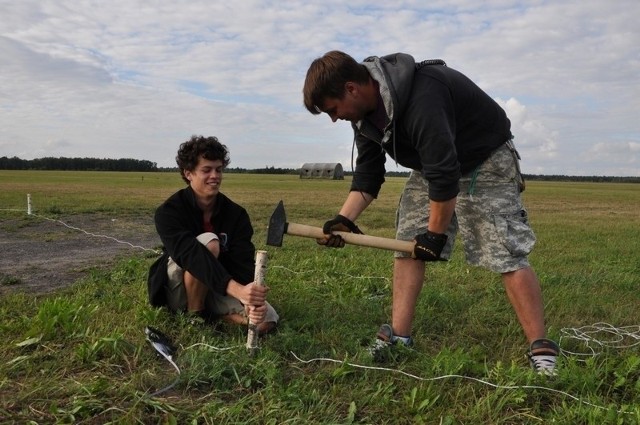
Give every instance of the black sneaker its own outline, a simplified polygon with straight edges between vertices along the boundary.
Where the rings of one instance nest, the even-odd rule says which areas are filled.
[[[560,353],[560,349],[555,342],[547,339],[538,339],[532,343],[529,350],[526,355],[532,368],[539,374],[542,374],[552,376],[556,375],[556,360]]]
[[[409,336],[409,340],[406,342],[393,335],[392,327],[388,324],[383,324],[379,329],[375,340],[368,349],[375,362],[385,362],[393,358],[392,347],[396,346],[399,342],[401,346],[409,347],[413,345],[413,341]]]

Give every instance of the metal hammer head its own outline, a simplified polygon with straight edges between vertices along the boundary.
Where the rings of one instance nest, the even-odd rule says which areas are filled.
[[[278,204],[270,218],[267,233],[267,239],[266,244],[271,246],[275,246],[282,247],[283,237],[287,230],[286,215],[282,199]]]

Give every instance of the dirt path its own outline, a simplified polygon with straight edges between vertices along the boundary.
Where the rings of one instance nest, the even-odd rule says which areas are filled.
[[[84,276],[93,268],[107,268],[123,257],[144,254],[145,250],[159,249],[160,241],[155,231],[152,217],[112,217],[96,214],[64,216],[57,221],[34,216],[26,216],[18,218],[0,218],[0,294],[15,291],[38,293],[50,292],[67,286]],[[93,236],[67,226],[74,227],[99,236]],[[125,242],[120,243],[110,238]]]

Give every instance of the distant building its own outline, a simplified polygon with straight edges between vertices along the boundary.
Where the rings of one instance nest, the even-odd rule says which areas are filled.
[[[323,179],[344,180],[344,173],[342,165],[339,163],[304,163],[300,169],[300,179],[307,179],[318,178]]]

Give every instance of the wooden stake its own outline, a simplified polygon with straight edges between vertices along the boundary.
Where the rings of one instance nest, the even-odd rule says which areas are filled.
[[[267,260],[267,252],[259,249],[256,253],[254,280],[255,284],[263,286],[266,272]],[[259,347],[258,346],[258,338],[259,334],[256,323],[255,325],[249,321],[246,347],[252,357]]]

